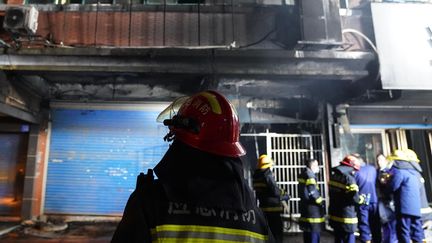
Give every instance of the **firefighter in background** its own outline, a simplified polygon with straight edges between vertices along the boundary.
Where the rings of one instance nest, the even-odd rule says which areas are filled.
[[[429,204],[426,193],[425,184],[424,186],[425,181],[423,177],[421,176],[419,178],[420,184],[420,188],[421,208],[421,212],[422,218],[423,228],[430,228],[432,225],[432,209],[429,205]],[[402,151],[404,151],[407,157],[407,160],[413,163],[420,163],[420,161],[417,155],[413,150],[409,149],[406,149]],[[420,175],[422,174],[422,170],[420,166],[413,166],[419,171]]]
[[[380,218],[378,208],[378,200],[376,191],[377,173],[375,166],[369,165],[364,162],[362,158],[358,154],[357,158],[360,162],[361,167],[359,171],[355,175],[356,183],[358,186],[360,195],[366,195],[366,200],[365,204],[359,206],[357,214],[358,218],[358,228],[360,235],[360,241],[363,243],[381,243],[381,229]]]
[[[302,172],[298,181],[300,202],[300,210],[301,216],[299,219],[299,225],[303,232],[303,238],[305,243],[320,243],[320,233],[323,227],[325,221],[324,214],[324,202],[320,192],[317,182],[316,176],[319,172],[318,160],[314,159],[310,159],[305,161],[306,168]]]
[[[410,161],[411,157],[403,150],[395,150],[387,159],[393,162],[392,170],[393,172],[389,184],[389,188],[394,194],[395,207],[397,224],[397,234],[399,243],[410,243],[411,241],[416,242],[421,242],[425,239],[422,227],[421,209],[420,186],[421,188],[419,168],[418,163]]]
[[[241,156],[245,154],[245,150],[239,142],[239,120],[233,107],[225,97],[214,91],[205,91],[186,99],[181,99],[176,101],[161,113],[157,120],[164,120],[164,125],[169,126],[169,133],[165,136],[165,140],[173,142],[164,156],[154,169],[158,179],[154,181],[151,169],[146,175],[142,174],[138,177],[136,190],[132,194],[127,202],[123,216],[112,238],[112,242],[217,242],[221,241],[238,242],[274,242],[263,213],[257,206],[252,192],[243,176],[243,167]]]
[[[393,195],[388,186],[392,176],[392,162],[387,160],[383,154],[378,154],[376,158],[377,162],[377,166],[379,170],[378,177],[378,182],[377,186],[378,190],[378,200],[380,220],[382,227],[382,243],[392,243],[397,242],[395,209],[394,206]]]
[[[329,194],[330,198],[329,211],[329,220],[330,226],[334,229],[335,243],[355,243],[355,239],[354,232],[356,231],[358,222],[356,210],[356,206],[364,204],[365,200],[365,196],[359,194],[359,189],[356,183],[354,175],[360,168],[360,162],[354,155],[348,155],[341,161],[339,166],[332,168],[329,183]]]
[[[268,156],[264,154],[259,157],[258,160],[257,168],[254,173],[253,178],[253,187],[256,192],[257,198],[259,202],[259,206],[262,210],[266,217],[271,231],[273,235],[277,242],[282,242],[283,238],[283,224],[281,216],[281,213],[283,213],[283,208],[281,202],[283,200],[287,200],[287,195],[277,185],[272,172],[271,168],[273,164],[273,160]]]

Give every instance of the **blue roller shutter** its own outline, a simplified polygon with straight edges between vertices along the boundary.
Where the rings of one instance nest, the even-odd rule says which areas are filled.
[[[153,168],[160,160],[168,148],[168,144],[163,141],[163,137],[167,132],[167,128],[155,121],[159,112],[149,111],[101,110],[89,110],[55,109],[52,113],[51,143],[49,156],[45,203],[45,213],[77,214],[92,215],[112,215],[121,214],[128,198],[135,186],[137,174],[142,171],[146,172],[148,168]]]

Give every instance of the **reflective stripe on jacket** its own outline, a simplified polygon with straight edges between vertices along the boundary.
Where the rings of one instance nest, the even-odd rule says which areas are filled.
[[[307,167],[302,173],[298,181],[298,188],[300,200],[300,210],[301,216],[299,219],[299,223],[301,228],[306,231],[310,231],[319,232],[323,226],[324,220],[324,207],[322,206],[323,200],[320,193],[315,174]]]
[[[358,221],[356,211],[356,205],[360,204],[360,199],[358,191],[359,190],[353,175],[354,169],[351,167],[344,165],[340,165],[332,169],[329,184],[330,201],[329,210],[329,218],[330,224],[335,230],[352,233],[356,231]]]
[[[269,168],[262,170],[260,169],[256,170],[253,176],[253,186],[256,193],[257,198],[259,202],[259,206],[263,211],[270,212],[283,212],[280,199],[281,195],[281,191],[278,187],[271,171]]]
[[[258,243],[265,242],[273,242],[273,238],[269,232],[268,226],[262,211],[256,207],[242,211],[215,207],[196,206],[185,203],[168,201],[160,184],[155,180],[152,191],[151,196],[140,199],[135,191],[130,197],[126,206],[122,219],[117,228],[112,240],[112,242],[213,242],[254,242]]]
[[[159,225],[151,230],[152,236],[152,242],[254,242],[256,243],[267,242],[269,236],[256,233],[248,230],[232,229],[222,227],[218,227],[195,225]]]

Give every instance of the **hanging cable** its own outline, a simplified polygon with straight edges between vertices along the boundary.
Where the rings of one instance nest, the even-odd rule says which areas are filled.
[[[127,1],[129,2],[129,19],[128,34],[128,45],[130,48],[131,44],[131,32],[132,26],[131,28],[132,22],[132,0]]]
[[[166,10],[167,4],[166,0],[164,0],[163,13],[163,46],[165,46],[166,42],[165,38],[166,30]]]
[[[63,15],[63,33],[61,34],[63,34],[62,38],[63,36],[61,43],[60,41],[60,45],[62,45],[65,39],[66,27],[66,23],[67,25],[68,21],[66,21],[66,11],[64,7],[64,5],[61,5],[62,10],[64,14]]]
[[[357,35],[364,39],[372,48],[378,56],[378,52],[377,48],[373,42],[365,35],[361,32],[357,30],[353,29],[343,29],[342,32],[343,34],[348,33],[356,34]]]
[[[276,28],[275,28],[269,32],[260,39],[259,40],[249,44],[247,44],[243,46],[239,46],[239,48],[245,48],[253,46],[259,44],[265,40],[273,33],[276,31]]]
[[[342,32],[342,34],[349,33],[355,34],[359,36],[365,40],[372,48],[376,54],[378,63],[378,68],[377,75],[375,78],[375,79],[377,82],[380,78],[380,61],[378,52],[377,48],[373,42],[365,35],[361,32],[357,30],[353,29],[343,29]]]
[[[197,3],[198,7],[197,5],[198,9],[197,8],[198,15],[198,46],[202,45],[201,44],[200,35],[201,22],[199,21],[201,20],[200,15],[200,0],[198,0]]]
[[[98,25],[99,9],[99,2],[100,0],[97,1],[96,10],[96,18],[95,25],[94,40],[94,45],[96,48],[97,44],[97,35]]]
[[[234,0],[231,0],[231,14],[232,22],[231,20],[232,26],[232,41],[231,46],[234,46],[235,47],[236,38],[235,33],[235,22],[234,18],[235,20],[234,11]]]

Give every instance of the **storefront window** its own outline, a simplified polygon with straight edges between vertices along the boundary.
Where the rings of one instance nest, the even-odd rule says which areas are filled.
[[[349,134],[341,134],[341,144],[342,154],[345,155],[353,153],[357,153],[361,155],[362,158],[369,164],[375,164],[375,158],[377,154],[383,153],[383,146],[382,135],[380,131],[375,132],[359,131],[354,131]]]

